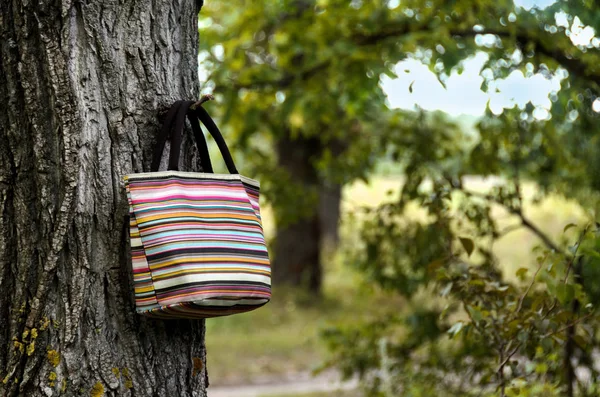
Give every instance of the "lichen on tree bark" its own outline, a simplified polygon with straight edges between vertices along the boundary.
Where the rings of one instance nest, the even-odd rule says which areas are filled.
[[[52,0],[24,1],[0,1],[0,396],[115,395],[158,396],[206,396],[206,375],[203,321],[152,321],[134,313],[129,266],[126,216],[128,207],[121,180],[124,174],[148,170],[153,143],[158,130],[157,111],[174,100],[197,98],[197,13],[200,2],[129,0],[84,1]]]

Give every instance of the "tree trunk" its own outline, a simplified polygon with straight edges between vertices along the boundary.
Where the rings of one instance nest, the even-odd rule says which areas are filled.
[[[322,244],[325,248],[325,252],[330,253],[334,253],[338,246],[340,238],[339,235],[339,225],[341,217],[342,191],[343,185],[340,180],[335,176],[336,170],[327,170],[329,171],[321,182],[319,207],[322,236]],[[330,139],[323,145],[333,158],[340,158],[345,155],[349,147],[350,138],[354,135],[356,137],[360,124],[356,121],[354,126],[348,131],[345,138],[334,138]],[[339,114],[340,120],[348,116],[340,109]]]
[[[347,148],[346,141],[334,140],[324,142],[318,137],[307,137],[299,136],[293,139],[289,134],[277,140],[278,166],[287,171],[293,184],[299,184],[305,197],[298,197],[297,200],[305,200],[314,193],[318,199],[312,204],[312,211],[308,214],[303,214],[291,222],[277,224],[277,231],[275,239],[273,266],[273,276],[275,283],[302,287],[318,294],[321,289],[323,275],[322,254],[328,255],[334,253],[339,241],[339,224],[341,212],[342,185],[338,182],[326,180],[315,167],[314,162],[327,149],[334,156],[341,156]],[[276,219],[286,218],[285,214]],[[306,206],[305,201],[299,210]],[[288,207],[295,203],[286,203]]]
[[[321,224],[318,209],[313,209],[310,214],[305,214],[292,222],[284,224],[278,224],[274,246],[273,271],[273,279],[276,284],[284,284],[306,288],[314,292],[320,292],[322,277],[321,258]],[[305,195],[309,196],[313,193],[318,194],[319,188],[319,178],[318,173],[313,164],[314,156],[319,153],[321,145],[318,138],[307,138],[300,136],[295,139],[287,136],[278,140],[277,144],[278,160],[278,165],[287,171],[292,182],[301,186]],[[292,202],[285,205],[293,205]]]
[[[206,377],[203,321],[155,321],[134,314],[126,217],[128,208],[121,177],[127,173],[148,171],[155,137],[158,132],[157,111],[177,99],[197,98],[197,14],[200,3],[190,1],[140,0],[72,1],[68,0],[0,1],[0,396],[206,396]]]
[[[341,214],[342,184],[326,184],[320,188],[320,193],[319,214],[322,233],[322,244],[326,249],[327,252],[334,252],[338,245],[339,241],[339,225]]]

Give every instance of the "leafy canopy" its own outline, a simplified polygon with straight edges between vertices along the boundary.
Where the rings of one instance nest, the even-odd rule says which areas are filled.
[[[349,374],[360,373],[372,395],[436,396],[477,395],[528,396],[575,395],[598,395],[594,382],[575,382],[575,365],[596,380],[593,353],[598,346],[598,318],[595,304],[600,292],[597,282],[599,261],[596,213],[600,188],[599,119],[593,108],[600,94],[600,58],[597,37],[582,43],[574,39],[581,27],[600,26],[600,9],[588,0],[559,1],[543,9],[525,10],[508,1],[432,1],[257,0],[238,2],[209,2],[203,11],[200,28],[202,65],[207,69],[204,89],[214,91],[223,105],[222,119],[249,155],[246,163],[262,173],[272,202],[295,207],[285,214],[302,213],[302,196],[280,188],[287,177],[274,167],[271,146],[284,136],[316,137],[326,144],[340,138],[349,144],[343,156],[333,156],[325,149],[312,160],[324,179],[346,182],[358,177],[368,178],[377,162],[383,159],[397,163],[405,176],[400,197],[368,212],[361,223],[360,242],[353,253],[357,266],[372,284],[407,298],[408,310],[396,310],[384,318],[352,327],[333,329],[325,333],[335,357],[331,362]],[[394,76],[396,63],[409,57],[422,61],[443,83],[453,70],[460,71],[466,58],[481,52],[486,53],[482,90],[494,89],[497,81],[516,71],[561,79],[561,90],[550,95],[551,109],[546,115],[530,103],[495,114],[488,110],[470,134],[440,113],[388,109],[379,76]],[[588,223],[568,228],[559,242],[531,221],[524,207],[523,182],[535,181],[540,198],[552,193],[575,199],[586,209]],[[494,242],[518,226],[527,229],[541,241],[532,263],[518,263],[516,275],[504,275],[492,250]],[[467,175],[500,176],[497,186],[485,193],[469,189]],[[417,201],[427,212],[427,221],[412,221],[404,215],[408,204]],[[516,222],[507,230],[501,228],[492,209],[503,208]]]

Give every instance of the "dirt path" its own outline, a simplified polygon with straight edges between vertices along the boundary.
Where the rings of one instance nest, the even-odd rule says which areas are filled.
[[[309,393],[316,392],[334,392],[338,390],[352,390],[358,388],[358,381],[355,379],[348,381],[341,381],[335,372],[327,372],[314,377],[307,373],[297,374],[291,379],[267,380],[263,382],[255,384],[234,386],[210,386],[208,389],[208,397],[267,397],[270,395],[288,395]]]

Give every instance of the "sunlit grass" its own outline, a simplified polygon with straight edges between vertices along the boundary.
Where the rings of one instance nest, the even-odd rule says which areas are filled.
[[[334,324],[351,324],[361,319],[375,318],[393,305],[401,305],[401,299],[397,297],[390,297],[380,292],[367,291],[356,286],[352,287],[344,283],[336,287],[334,282],[326,282],[323,295],[317,298],[301,291],[279,287],[274,289],[272,302],[255,311],[228,317],[206,320],[207,331],[206,340],[208,352],[208,367],[212,385],[250,383],[298,372],[312,371],[318,369],[326,355],[326,349],[319,336],[319,332],[325,328]]]
[[[348,391],[338,390],[340,391],[326,392],[310,393],[306,394],[302,393],[303,394],[275,394],[277,395],[269,394],[262,395],[259,397],[358,397],[363,395],[356,391]]]
[[[208,366],[212,384],[240,384],[252,381],[257,382],[271,374],[281,374],[309,370],[317,364],[316,359],[323,354],[317,339],[316,328],[326,319],[326,313],[332,313],[328,306],[318,302],[302,301],[291,291],[275,289],[272,302],[253,312],[215,319],[206,320],[207,332]]]

